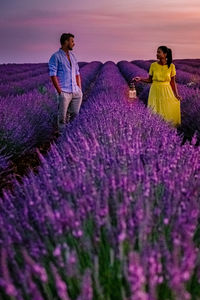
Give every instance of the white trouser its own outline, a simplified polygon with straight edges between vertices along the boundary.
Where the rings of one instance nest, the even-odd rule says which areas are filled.
[[[82,99],[83,95],[81,90],[77,93],[70,93],[64,92],[62,91],[60,95],[58,95],[58,119],[58,128],[61,129],[62,129],[69,120],[69,116],[71,121],[72,120],[78,115],[82,101]]]

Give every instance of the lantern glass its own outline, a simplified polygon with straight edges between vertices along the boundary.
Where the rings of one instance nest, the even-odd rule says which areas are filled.
[[[137,98],[137,96],[135,86],[133,82],[131,82],[129,88],[129,99],[133,100]]]

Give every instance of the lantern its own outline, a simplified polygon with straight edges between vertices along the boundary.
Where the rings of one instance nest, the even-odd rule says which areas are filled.
[[[129,86],[129,99],[132,100],[136,99],[137,97],[135,86],[133,82],[131,82]]]

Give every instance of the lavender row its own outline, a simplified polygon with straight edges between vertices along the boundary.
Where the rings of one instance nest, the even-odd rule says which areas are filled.
[[[33,68],[39,68],[39,69],[44,67],[47,66],[47,63],[30,63],[18,64],[13,63],[9,64],[0,64],[0,71],[1,73],[5,73],[9,75],[18,74],[29,71]]]
[[[176,81],[181,84],[184,84],[190,87],[191,86],[196,87],[200,87],[200,69],[194,69],[193,67],[180,63],[174,62],[176,67]],[[132,63],[144,69],[148,72],[151,64],[151,61],[135,60],[136,61],[132,61]]]
[[[148,73],[151,63],[151,61],[138,60],[134,60],[132,61],[131,62],[131,63],[139,67],[145,69]]]
[[[200,67],[196,66],[196,67],[192,65],[188,65],[178,62],[174,61],[174,63],[176,67],[177,68],[181,70],[185,71],[189,73],[194,73],[192,74],[199,75],[200,73]]]
[[[127,85],[114,63],[109,62],[104,65],[91,95],[85,104],[80,115],[67,128],[58,145],[54,145],[46,158],[41,157],[42,163],[38,176],[32,174],[24,180],[23,186],[16,183],[15,194],[7,192],[1,200],[0,218],[1,246],[0,282],[2,297],[7,295],[16,299],[77,299],[81,300],[104,299],[126,300],[125,299],[185,300],[200,294],[199,273],[199,209],[200,149],[186,143],[182,146],[176,130],[146,109],[140,101],[130,104],[126,96]]]
[[[15,75],[16,80],[12,81],[13,80],[9,80],[4,83],[4,80],[1,80],[0,87],[0,95],[1,97],[5,97],[9,95],[21,95],[35,88],[36,88],[41,92],[45,91],[45,86],[49,81],[48,70],[47,65],[43,65],[45,66],[40,67],[34,71],[31,70],[24,73],[18,74]],[[80,64],[80,69],[84,66],[86,67],[87,63],[84,63]]]
[[[199,68],[200,66],[200,59],[178,59],[174,60],[185,65],[191,66],[195,68]]]
[[[192,88],[179,84],[178,84],[177,88],[178,88],[179,93],[182,97],[181,106],[181,125],[179,129],[184,135],[184,137],[183,141],[187,140],[186,139],[191,141],[192,138],[195,133],[197,134],[197,144],[199,144],[200,140],[200,122],[199,118],[200,112],[200,97],[198,92],[196,89]],[[148,84],[143,90],[140,94],[139,97],[146,106],[147,104],[150,86]]]
[[[0,64],[0,71],[1,73],[0,78],[5,75],[8,76],[20,75],[23,73],[30,72],[33,70],[49,69],[48,68],[48,64],[46,63],[35,63],[21,64],[17,64],[11,63],[13,64]],[[80,68],[88,63],[86,62],[80,62],[78,63]]]
[[[182,64],[183,63],[179,64],[175,63],[177,71],[177,76],[179,76],[180,80],[177,82],[179,82],[186,85],[186,86],[195,88],[199,89],[200,87],[200,68],[195,68],[191,66]],[[182,77],[184,77],[184,82],[182,78]]]
[[[0,143],[5,146],[5,153],[9,155],[11,154],[14,156],[22,154],[27,151],[27,152],[43,141],[47,141],[52,133],[56,123],[56,116],[57,104],[54,95],[53,96],[54,91],[49,82],[46,86],[45,93],[41,93],[36,89],[33,90],[23,95],[13,96],[9,96],[0,99],[0,130],[1,134],[0,139]]]
[[[5,83],[9,82],[14,84],[15,82],[29,78],[40,75],[41,74],[48,73],[48,69],[47,65],[43,66],[35,67],[30,68],[30,70],[24,72],[18,73],[7,74],[7,72],[1,74],[0,77],[0,82],[5,84]]]
[[[188,87],[187,85],[182,84],[178,84],[177,86],[179,93],[182,97],[183,99],[181,102],[181,125],[179,129],[184,135],[184,141],[187,139],[191,141],[192,138],[195,133],[197,134],[197,138],[198,142],[197,144],[199,144],[200,140],[200,122],[199,118],[200,112],[200,100],[199,89],[197,88]],[[143,85],[143,90],[139,92],[139,97],[142,102],[147,106],[148,97],[150,88],[150,87],[149,83],[145,85],[147,86]]]
[[[94,62],[88,63],[83,65],[80,70],[81,78],[84,78],[84,80],[82,80],[82,88],[84,92],[85,93],[87,89],[90,85],[91,82],[94,81],[94,76],[98,76],[98,74],[103,64],[102,63],[97,61],[92,61]]]
[[[1,192],[6,185],[8,187],[11,182],[13,177],[12,178],[13,170],[13,165],[10,160],[11,156],[4,154],[4,149],[5,149],[1,144],[0,155],[0,192],[1,196],[3,194]]]
[[[86,65],[87,64],[89,63],[87,62],[78,62],[79,68],[80,68]]]
[[[14,80],[11,80],[13,79],[6,75],[5,74],[5,78],[1,78],[0,93],[1,96],[4,96],[8,94],[11,95],[22,94],[27,90],[31,91],[30,90],[36,87],[40,90],[42,90],[44,86],[48,81],[49,83],[48,69],[46,64],[43,68],[40,68],[35,70],[31,70],[28,72],[23,73],[13,76]],[[93,64],[95,69],[98,64],[101,64],[98,62],[92,62],[92,66]],[[84,65],[86,67],[87,63],[82,63],[81,62],[80,67],[81,69]],[[88,85],[87,84],[87,82],[84,80],[84,84]],[[88,68],[90,74],[91,67]],[[88,76],[84,76],[84,79],[87,77]],[[90,78],[88,78],[88,81],[90,81]],[[4,83],[5,80],[7,84]],[[87,69],[84,68],[86,71]]]
[[[48,73],[33,77],[29,77],[22,80],[21,81],[12,83],[13,82],[9,82],[5,84],[1,83],[0,86],[0,97],[12,96],[12,95],[16,96],[17,95],[21,95],[29,91],[37,88],[39,91],[44,89],[44,85],[45,85],[49,82],[49,78]]]
[[[199,120],[200,108],[200,103],[199,88],[186,85],[182,84],[178,84],[178,89],[180,94],[183,98],[183,101],[181,103],[181,113],[182,123],[180,128],[180,132],[184,133],[184,142],[186,138],[187,139],[191,140],[195,132],[197,133],[198,143],[200,140],[200,124]],[[122,73],[129,82],[133,76],[138,76],[147,77],[147,73],[144,73],[142,67],[143,66],[145,70],[149,70],[150,62],[146,61],[136,61],[137,67],[133,64],[126,62],[120,62],[118,65]],[[150,86],[149,84],[140,84],[139,89],[136,83],[136,87],[138,94],[139,98],[142,100],[145,105],[147,105],[147,103]],[[177,70],[177,75],[178,73],[179,78],[178,82],[189,82],[189,76],[183,71]],[[190,78],[192,76],[190,73]]]
[[[144,68],[142,68],[133,64],[128,62],[129,61],[121,61],[117,63],[117,65],[121,73],[124,77],[128,83],[131,82],[132,78],[136,76],[145,77],[145,79],[148,75],[147,71],[144,70]],[[145,86],[145,84],[141,82],[136,82],[136,87],[138,95],[142,92]]]
[[[188,65],[184,63],[184,61],[175,59],[173,62],[174,62],[175,66],[179,69],[180,69],[189,73],[193,73],[198,74],[200,73],[200,70],[198,65],[195,61],[189,62],[189,64]],[[147,71],[149,70],[150,66],[153,61],[154,60],[134,60],[130,62],[140,67],[145,69]]]
[[[15,96],[9,96],[0,99],[0,130],[1,134],[0,139],[0,143],[5,146],[5,153],[8,155],[12,154],[13,156],[20,155],[34,148],[38,145],[49,140],[50,137],[55,130],[57,122],[57,101],[54,89],[50,81],[42,92],[35,89],[31,91],[27,90],[26,94]],[[88,64],[81,68],[81,75],[83,87],[83,94],[94,79],[98,70],[101,66],[101,63],[94,63]],[[50,80],[46,74],[48,82]]]

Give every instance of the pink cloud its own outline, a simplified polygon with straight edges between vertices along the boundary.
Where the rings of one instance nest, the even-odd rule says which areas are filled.
[[[155,58],[156,47],[161,44],[166,44],[174,49],[174,53],[179,57],[199,57],[200,49],[199,41],[200,13],[198,10],[190,10],[187,12],[181,9],[173,11],[151,10],[146,10],[137,9],[135,12],[131,9],[124,12],[97,10],[88,9],[83,12],[82,10],[74,10],[59,12],[45,11],[35,11],[17,16],[11,16],[0,21],[0,35],[4,33],[2,49],[6,49],[6,45],[12,45],[6,33],[14,33],[13,39],[16,46],[15,55],[18,49],[30,52],[30,55],[35,55],[35,59],[40,56],[47,61],[52,51],[56,51],[59,46],[59,37],[62,32],[69,31],[75,33],[76,45],[75,49],[80,60],[105,60],[112,59],[116,61],[123,59],[130,60],[136,58]],[[12,49],[8,50],[12,53]]]

